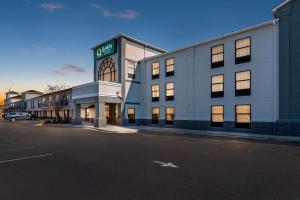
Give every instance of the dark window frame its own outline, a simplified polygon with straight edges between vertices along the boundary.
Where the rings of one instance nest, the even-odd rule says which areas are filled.
[[[106,57],[108,58],[103,59],[99,67],[98,72],[98,80],[101,81],[115,82],[117,78],[117,74],[116,76],[117,70],[115,64],[115,62],[113,58],[111,57]],[[110,76],[110,80],[104,80],[106,75],[108,75]],[[105,72],[106,70],[107,68],[109,71],[110,72]]]
[[[175,83],[173,82],[167,82],[165,85],[165,100],[168,101],[174,101],[175,97]],[[172,89],[167,89],[167,84],[168,84],[172,83],[173,85],[173,96],[167,96],[167,91]]]
[[[222,98],[224,97],[225,85],[225,75],[223,74],[219,74],[217,75],[212,75],[211,78],[211,98]],[[213,84],[213,77],[214,77],[217,76],[223,76],[223,84],[222,82],[223,86],[223,91],[219,92],[213,92],[213,85],[221,84],[222,83],[217,83]]]
[[[151,65],[151,70],[152,80],[157,79],[159,79],[160,75],[160,61],[154,61],[156,62],[152,62]],[[154,63],[158,63],[158,74],[153,74],[153,65]]]
[[[166,107],[165,110],[165,124],[169,125],[173,125],[175,120],[175,107],[171,106],[170,107]],[[168,116],[167,109],[169,108],[173,108],[173,120],[171,121],[167,120],[167,114]]]
[[[127,60],[127,77],[130,79],[134,80],[136,78],[135,74],[136,70],[136,65],[135,67],[136,63],[136,62],[129,60]],[[134,67],[132,68],[128,66],[128,64],[129,62],[134,64]],[[134,70],[132,71],[135,73],[132,74],[128,72],[129,67],[130,68]]]
[[[136,117],[135,119],[136,113],[136,108],[127,108],[127,112],[128,122],[130,124],[135,124],[136,122]],[[129,114],[128,110],[129,112],[129,109],[132,109],[134,112],[134,114]],[[133,119],[130,118],[130,115],[133,115]]]
[[[252,105],[250,104],[239,104],[235,105],[235,128],[244,129],[250,129],[252,124]],[[237,107],[240,106],[249,106],[250,108],[250,113],[248,113],[250,116],[250,123],[238,123],[237,120],[237,115],[238,117],[237,111]],[[247,114],[242,114],[245,115]],[[239,115],[241,115],[240,113]]]
[[[214,68],[224,67],[225,55],[225,45],[223,44],[218,44],[220,45],[216,45],[212,47],[211,48],[211,66],[212,70]],[[220,54],[223,54],[223,61],[215,62],[213,62],[213,56],[218,55]],[[215,54],[213,54],[213,48],[214,48],[219,46],[223,46],[223,52]]]
[[[158,84],[155,84],[151,86],[151,94],[152,102],[159,102],[160,96],[160,85]],[[154,92],[157,92],[156,90],[154,91],[153,90],[153,86],[157,86],[158,85],[158,92],[158,97],[154,97],[153,95],[153,91]]]
[[[240,64],[244,63],[251,62],[252,52],[252,40],[251,36],[249,36],[239,39],[235,40],[235,64]],[[249,47],[250,49],[250,55],[237,58],[237,51],[241,49],[247,48]],[[237,42],[241,40],[247,39],[249,38],[250,40],[250,44],[251,45],[240,48],[237,49]]]
[[[167,58],[165,61],[165,76],[167,77],[174,76],[175,72],[175,58],[173,57],[169,57],[171,58]],[[170,60],[168,59],[173,59],[173,64],[170,65],[167,65],[167,60]],[[168,66],[172,66],[173,65],[173,71],[167,71]]]
[[[236,97],[247,96],[251,96],[252,90],[252,71],[250,70],[245,70],[241,71],[235,72],[235,95]],[[246,81],[250,81],[250,88],[248,89],[242,89],[238,90],[237,87],[237,82],[243,82]],[[237,75],[238,73],[242,73],[244,72],[250,72],[250,79],[248,79],[237,81]]]
[[[225,115],[224,105],[211,105],[211,123],[211,127],[223,127],[224,125],[224,123],[225,119],[224,121]],[[213,122],[213,115],[214,115],[212,111],[214,110],[212,108],[215,107],[219,107],[221,106],[223,107],[223,111],[222,116],[223,116],[223,120],[222,124],[221,122]],[[217,115],[216,113],[215,115]]]
[[[152,118],[152,124],[159,124],[160,114],[160,108],[158,107],[152,107],[151,110],[152,116],[151,120]],[[159,113],[158,114],[154,114],[153,111],[154,109],[158,109],[159,111]],[[154,119],[154,115],[158,115],[158,118],[157,116],[158,119]]]

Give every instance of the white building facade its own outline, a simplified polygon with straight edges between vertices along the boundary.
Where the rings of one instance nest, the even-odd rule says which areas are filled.
[[[136,118],[141,120],[143,124],[182,128],[187,128],[205,130],[217,130],[273,134],[277,117],[277,83],[278,25],[276,20],[268,22],[188,47],[142,60],[138,66],[141,78],[140,95],[140,106],[127,106],[127,113],[130,108],[136,109]]]
[[[273,134],[276,127],[278,105],[277,101],[278,27],[277,19],[251,27],[184,48],[169,52],[160,49],[125,35],[119,35],[93,48],[95,60],[94,71],[94,82],[73,88],[74,113],[73,124],[81,124],[83,120],[93,122],[95,126],[104,126],[108,124],[125,125],[147,125],[205,130],[234,131],[269,134]],[[111,48],[110,52],[104,51]]]

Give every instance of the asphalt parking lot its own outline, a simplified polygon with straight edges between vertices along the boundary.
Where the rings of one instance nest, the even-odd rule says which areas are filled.
[[[213,200],[221,199],[264,200],[268,199],[300,200],[300,145],[274,144],[256,141],[171,135],[147,134],[142,133],[132,134],[116,134],[99,131],[52,125],[42,126],[37,122],[25,121],[13,123],[1,120],[0,128],[0,200],[51,200],[55,199],[90,200],[103,199],[140,200],[144,199],[159,200],[177,199],[188,200],[198,199]]]

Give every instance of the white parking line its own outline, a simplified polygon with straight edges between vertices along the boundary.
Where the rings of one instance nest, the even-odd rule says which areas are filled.
[[[157,161],[153,161],[153,162],[158,164],[162,167],[177,168],[178,168],[180,167],[170,162],[165,162]]]
[[[41,154],[43,155],[39,155],[24,157],[18,158],[7,160],[0,161],[0,164],[4,164],[5,163],[18,161],[30,159],[40,158],[43,157],[51,156],[54,154]]]
[[[4,144],[0,144],[0,146],[12,145],[19,144],[21,143],[2,143]]]

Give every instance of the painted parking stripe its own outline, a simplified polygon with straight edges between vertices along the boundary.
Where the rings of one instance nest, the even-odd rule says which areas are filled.
[[[41,155],[37,155],[25,157],[18,158],[7,160],[0,161],[0,164],[4,164],[5,163],[18,161],[32,159],[51,156],[54,154],[43,154]]]
[[[165,162],[157,161],[153,161],[153,162],[158,164],[162,167],[164,167],[169,168],[167,167],[172,168],[178,168],[180,167],[170,162]]]
[[[4,144],[0,144],[0,146],[5,146],[10,145],[21,144],[19,143],[2,143]]]

